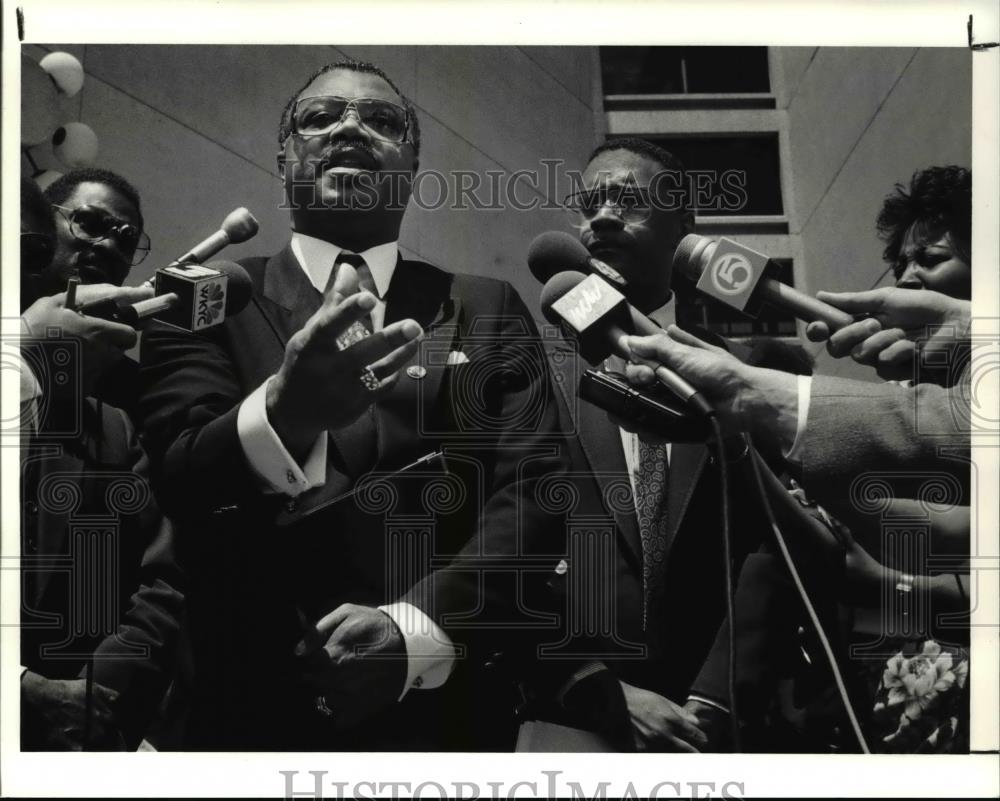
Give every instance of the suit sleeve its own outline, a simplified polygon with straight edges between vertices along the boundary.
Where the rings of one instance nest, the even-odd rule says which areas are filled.
[[[246,461],[239,437],[237,420],[244,395],[225,343],[224,325],[203,333],[192,334],[155,322],[144,332],[141,348],[143,394],[140,403],[145,445],[149,451],[153,467],[153,482],[164,510],[179,519],[208,513],[220,508],[237,505],[258,493],[259,480]]]
[[[100,643],[93,655],[93,673],[95,682],[116,690],[121,695],[115,711],[118,723],[129,747],[136,748],[172,678],[177,640],[183,608],[183,577],[175,559],[172,528],[151,497],[141,514],[137,533],[147,537],[138,573],[139,581],[130,598],[116,633]],[[132,471],[145,482],[148,478],[148,460],[124,415],[119,416],[123,439],[127,442]],[[137,646],[145,652],[145,656],[136,656]],[[131,588],[122,587],[123,594]]]
[[[969,414],[967,394],[963,396],[962,385],[950,389],[923,383],[913,388],[815,376],[807,424],[802,434],[800,465],[802,485],[819,501],[846,498],[853,480],[867,472],[878,471],[931,469],[952,474],[968,489],[970,478],[968,459],[970,455]]]

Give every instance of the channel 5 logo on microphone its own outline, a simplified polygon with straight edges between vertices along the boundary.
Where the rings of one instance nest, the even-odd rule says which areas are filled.
[[[753,277],[752,267],[749,261],[743,254],[730,252],[716,257],[711,264],[710,271],[711,280],[716,288],[721,292],[728,295],[737,295],[743,293],[749,285]]]
[[[768,268],[768,257],[722,236],[711,253],[707,268],[703,269],[696,285],[697,289],[730,307],[754,316],[755,310],[751,300],[758,283]]]

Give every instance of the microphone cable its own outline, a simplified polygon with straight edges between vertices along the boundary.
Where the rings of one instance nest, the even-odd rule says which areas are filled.
[[[737,701],[735,668],[736,664],[736,650],[733,567],[730,522],[728,468],[720,424],[714,412],[707,416],[714,433],[719,470],[721,493],[721,513],[725,592],[725,612],[727,624],[727,643],[728,649],[727,672],[727,689],[729,696],[729,709],[733,750],[738,753],[742,751],[740,724]]]
[[[830,666],[841,701],[848,716],[851,727],[862,753],[867,754],[871,753],[863,734],[849,697],[834,653],[824,629],[809,597],[778,525],[768,498],[760,470],[759,460],[761,460],[756,448],[750,447],[752,473],[769,523],[780,551],[812,624],[819,638],[827,660]]]

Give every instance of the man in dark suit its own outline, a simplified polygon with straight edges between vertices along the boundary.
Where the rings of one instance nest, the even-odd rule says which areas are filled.
[[[136,332],[127,326],[81,315],[66,306],[66,294],[35,298],[22,310],[21,373],[21,507],[22,513],[21,750],[136,749],[169,683],[182,604],[182,577],[173,557],[171,525],[160,514],[147,481],[148,463],[125,413],[90,396],[93,386],[136,340]],[[22,179],[22,244],[22,274],[38,275],[48,269],[53,247],[38,247],[39,237],[54,237],[50,208],[35,183]],[[151,297],[152,289],[127,289],[104,284],[79,288],[80,303],[110,298],[126,304]]]
[[[430,264],[401,258],[396,244],[418,162],[420,134],[415,111],[383,72],[371,64],[345,62],[320,69],[289,101],[280,124],[278,164],[291,211],[292,242],[276,256],[243,261],[253,283],[253,300],[242,314],[203,334],[187,334],[159,325],[147,331],[142,344],[144,424],[163,504],[184,521],[183,548],[195,578],[189,602],[193,669],[186,748],[384,750],[504,748],[513,744],[511,707],[476,669],[533,606],[517,569],[527,557],[560,552],[562,520],[534,497],[538,480],[558,469],[558,415],[537,333],[523,302],[505,282],[448,273]]]
[[[704,676],[701,670],[723,619],[723,562],[718,465],[704,441],[649,445],[615,425],[599,407],[577,400],[574,376],[585,367],[567,353],[557,353],[552,360],[563,397],[566,429],[575,432],[573,463],[580,502],[574,513],[582,519],[604,519],[616,536],[592,552],[606,554],[585,569],[572,561],[555,581],[564,585],[570,620],[592,620],[589,633],[560,647],[542,652],[565,657],[545,670],[556,695],[578,725],[605,727],[613,717],[606,710],[622,704],[594,697],[598,686],[622,692],[635,746],[641,750],[694,750],[708,746],[705,728],[715,735],[727,713],[726,682],[717,659]],[[628,281],[624,291],[630,303],[665,328],[675,320],[670,264],[678,241],[693,228],[693,213],[686,207],[684,168],[672,154],[641,139],[614,139],[596,148],[583,175],[583,190],[569,199],[581,214],[580,238],[591,254],[617,270]],[[753,510],[743,511],[741,493],[734,492],[733,518],[738,560],[753,547],[756,537]],[[624,365],[612,359],[605,367],[624,373]],[[610,670],[617,682],[599,681],[604,670]],[[732,457],[737,461],[746,451],[737,446]],[[571,657],[588,652],[589,658],[574,661]]]

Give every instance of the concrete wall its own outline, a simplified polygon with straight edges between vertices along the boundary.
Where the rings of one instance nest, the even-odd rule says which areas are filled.
[[[422,125],[421,169],[449,174],[454,170],[472,170],[484,177],[479,197],[486,198],[487,171],[543,170],[542,159],[565,159],[569,167],[578,170],[600,135],[601,113],[596,48],[565,47],[297,46],[25,46],[25,52],[38,60],[48,50],[68,50],[83,62],[87,77],[81,95],[65,102],[67,119],[79,119],[94,128],[101,145],[97,164],[120,172],[139,188],[153,249],[148,259],[134,271],[130,284],[143,279],[216,229],[228,211],[244,204],[258,217],[262,230],[252,242],[226,250],[226,258],[275,252],[288,240],[288,214],[281,207],[283,195],[276,169],[277,122],[285,101],[317,67],[347,56],[379,63],[416,105]],[[524,258],[529,241],[541,231],[567,227],[568,217],[561,211],[517,211],[505,202],[502,210],[410,208],[400,241],[405,252],[452,270],[510,279],[536,313],[538,286],[528,272]],[[525,204],[554,193],[521,179],[517,189],[517,200]],[[35,154],[40,166],[64,170],[40,147]],[[438,197],[438,184],[426,180],[424,196],[428,203]],[[561,181],[555,193],[560,200],[566,184]]]
[[[876,236],[875,219],[883,199],[897,182],[907,182],[914,171],[933,165],[957,164],[971,167],[971,52],[965,48],[771,48],[772,74],[778,108],[786,110],[787,161],[786,204],[790,233],[797,242],[796,282],[804,291],[865,289],[871,287],[886,267],[881,258],[883,246]],[[874,379],[874,373],[847,360],[833,360],[819,347],[816,366],[824,373]],[[880,285],[891,283],[890,275]]]

